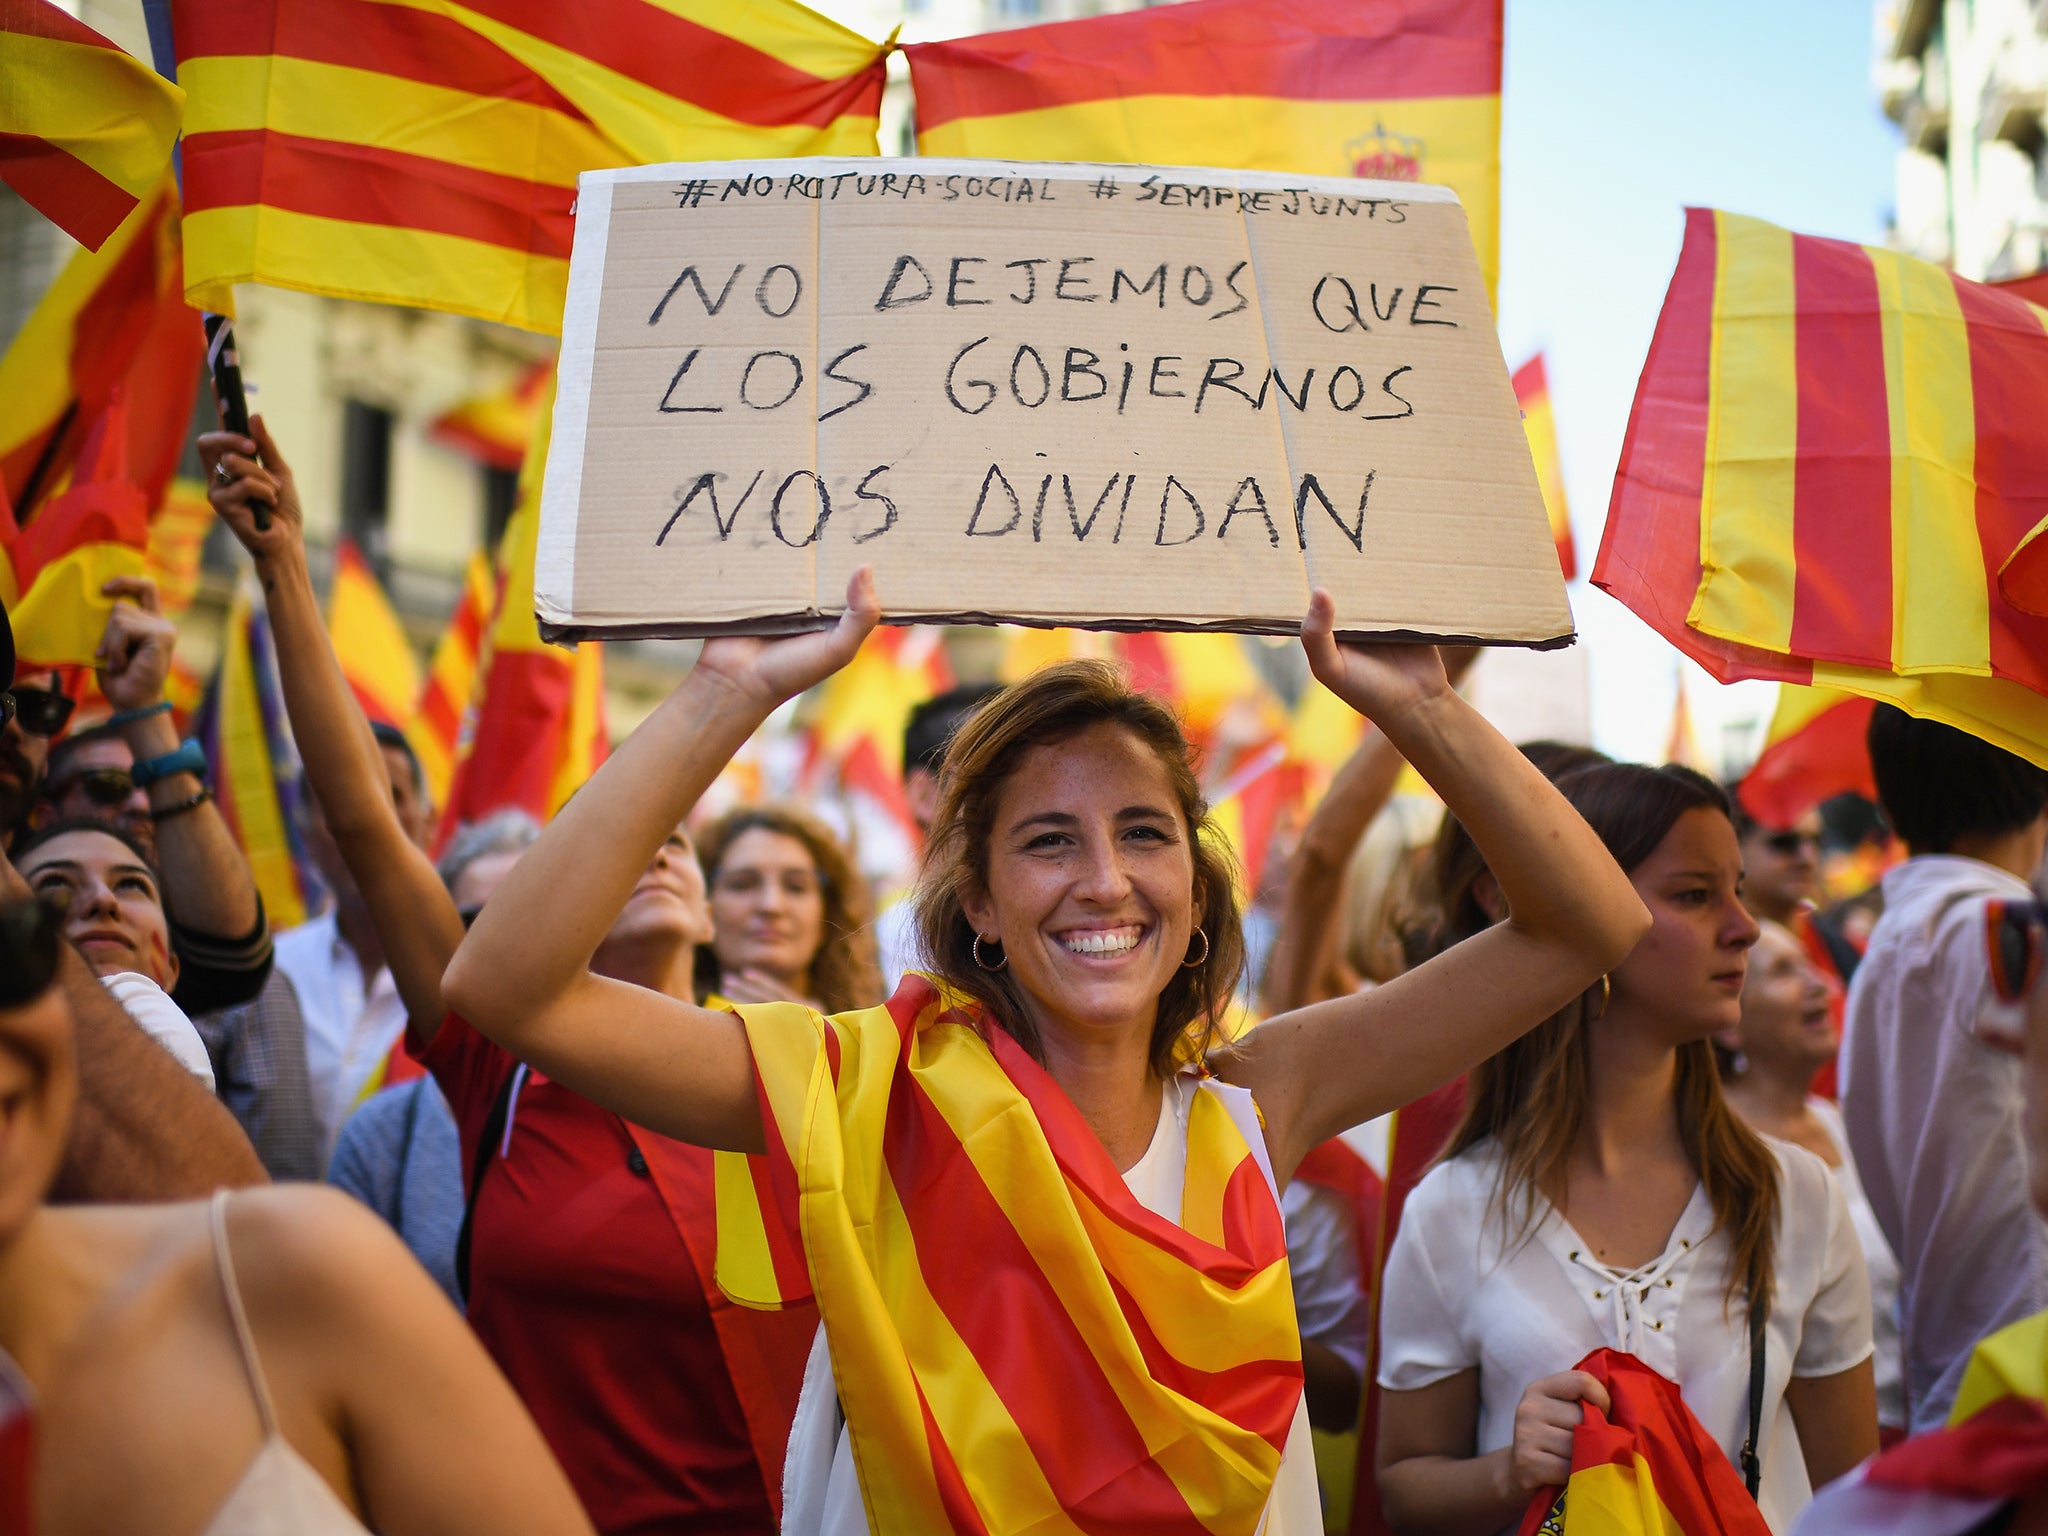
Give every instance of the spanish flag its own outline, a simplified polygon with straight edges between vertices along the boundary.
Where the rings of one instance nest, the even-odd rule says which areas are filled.
[[[179,130],[185,93],[48,0],[0,0],[0,179],[90,251],[97,251],[150,193],[165,174]]]
[[[1563,1489],[1539,1491],[1525,1515],[1518,1536],[1771,1536],[1771,1531],[1728,1455],[1704,1430],[1682,1400],[1678,1387],[1631,1355],[1603,1348],[1589,1355],[1574,1367],[1595,1376],[1609,1390],[1612,1406],[1607,1414],[1587,1402],[1574,1435],[1570,1477]]]
[[[464,401],[435,419],[428,432],[431,438],[492,468],[518,470],[535,431],[540,403],[546,397],[554,366],[551,358],[531,364],[511,386]]]
[[[446,805],[456,761],[470,719],[488,631],[494,615],[497,588],[489,555],[480,550],[473,554],[464,573],[462,594],[436,646],[406,734],[420,762],[434,805]]]
[[[1743,810],[1767,827],[1789,827],[1817,805],[1841,793],[1856,793],[1875,801],[1876,789],[1865,738],[1874,705],[1872,700],[1835,689],[1784,685],[1780,693],[1762,752],[1737,789]]]
[[[399,620],[377,578],[351,540],[343,539],[337,547],[327,618],[329,634],[344,674],[368,718],[404,728],[410,721],[420,689],[419,665]]]
[[[1753,677],[1826,686],[1897,704],[2048,764],[2048,621],[2020,611],[1999,591],[2000,568],[2048,511],[2048,441],[2037,420],[2048,391],[2048,310],[1889,250],[1793,234],[1755,219],[1695,208],[1638,390],[1594,579],[1722,681]]]
[[[875,152],[875,125],[884,78],[882,49],[789,0],[754,0],[742,7],[701,0],[588,0],[565,6],[497,0],[214,0],[178,6],[174,16],[180,77],[189,93],[183,154],[189,296],[196,305],[228,312],[234,283],[256,281],[328,294],[453,311],[554,333],[561,325],[577,174],[588,169],[678,160]]]
[[[1569,581],[1577,576],[1576,554],[1563,483],[1554,412],[1549,391],[1543,355],[1539,352],[1512,374],[1512,384],[1523,414],[1523,421],[1563,575]]]
[[[826,1017],[791,1003],[743,1007],[768,1142],[764,1156],[718,1156],[718,1285],[738,1303],[772,1307],[816,1295],[872,1527],[891,1532],[1146,1532],[1252,1536],[1267,1502],[1303,1388],[1282,1217],[1253,1145],[1261,1133],[1242,1094],[1190,1076],[1186,1184],[1179,1225],[1139,1205],[1079,1111],[1047,1073],[973,1003],[913,973],[887,1006]]]
[[[126,412],[118,398],[96,421],[79,454],[75,481],[24,527],[17,523],[0,495],[0,591],[12,623],[16,653],[24,665],[91,665],[114,603],[100,593],[103,583],[116,576],[142,576],[149,533],[146,498],[126,475]]]
[[[1191,0],[1179,4],[907,47],[922,154],[1037,160],[1160,163],[1443,183],[1458,191],[1490,293],[1498,267],[1500,102],[1503,26],[1501,0],[1405,0],[1399,4],[1341,0]]]
[[[545,644],[538,633],[533,588],[539,530],[538,501],[551,430],[552,384],[521,474],[518,506],[507,529],[499,559],[498,591],[489,641],[490,658],[480,684],[473,741],[455,769],[439,833],[444,841],[460,826],[508,807],[522,808],[541,821],[552,816],[604,760],[610,743],[605,724],[601,644],[587,641],[571,652]]]
[[[1946,1428],[1904,1440],[1820,1491],[1799,1529],[1822,1533],[1883,1532],[1888,1536],[1948,1536],[1954,1532],[2021,1528],[1999,1519],[2015,1507],[2048,1493],[2048,1314],[2039,1314],[1994,1333],[1974,1348]]]
[[[224,627],[220,660],[198,717],[196,733],[206,750],[216,800],[246,857],[270,922],[279,930],[302,923],[317,906],[319,887],[307,860],[302,831],[303,793],[300,764],[288,729],[267,616],[247,582],[237,592]]]
[[[33,521],[43,503],[68,488],[83,443],[118,397],[125,403],[125,456],[129,474],[152,510],[160,502],[186,444],[205,346],[199,316],[184,303],[176,186],[167,175],[98,250],[74,253],[0,359],[0,399],[8,403],[0,419],[0,486],[22,524]]]
[[[872,631],[854,658],[820,686],[811,723],[806,777],[830,772],[842,790],[855,792],[878,806],[914,839],[919,831],[903,791],[902,732],[915,706],[955,685],[939,628],[928,626],[891,626]]]

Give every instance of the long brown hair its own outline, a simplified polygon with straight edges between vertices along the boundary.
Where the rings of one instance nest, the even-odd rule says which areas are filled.
[[[1045,1057],[1022,990],[1008,969],[990,971],[973,959],[974,930],[965,913],[964,897],[985,889],[999,794],[1030,748],[1058,744],[1097,724],[1116,724],[1152,752],[1168,776],[1194,855],[1193,897],[1208,944],[1203,962],[1177,970],[1160,996],[1149,1044],[1150,1064],[1163,1076],[1174,1070],[1181,1051],[1203,1052],[1242,972],[1245,954],[1231,856],[1211,824],[1180,723],[1162,702],[1132,687],[1122,670],[1104,661],[1076,660],[1045,667],[990,699],[960,727],[946,751],[937,806],[913,900],[914,925],[929,969],[956,989],[973,997],[1038,1061]]]
[[[810,814],[789,805],[739,806],[705,826],[695,841],[708,892],[715,886],[724,856],[742,833],[765,829],[798,841],[807,849],[818,876],[823,904],[822,941],[810,964],[811,992],[829,1014],[870,1006],[882,1001],[883,988],[872,927],[873,909],[869,889],[850,855],[827,825]],[[696,983],[700,997],[716,991],[721,978],[714,945],[700,945],[695,953]]]
[[[1537,1193],[1562,1188],[1568,1157],[1585,1120],[1590,1091],[1588,1026],[1602,1007],[1605,986],[1597,986],[1472,1071],[1468,1079],[1466,1114],[1444,1155],[1455,1158],[1491,1137],[1503,1161],[1495,1211],[1511,1226],[1526,1231],[1534,1224]],[[1717,1228],[1728,1232],[1734,1253],[1726,1299],[1731,1306],[1739,1293],[1767,1310],[1772,1292],[1775,1226],[1780,1202],[1777,1162],[1762,1140],[1725,1102],[1710,1041],[1702,1039],[1678,1047],[1674,1092],[1681,1140],[1709,1196]],[[1600,764],[1561,777],[1558,788],[1598,834],[1622,868],[1631,873],[1652,854],[1684,813],[1702,808],[1729,815],[1726,795],[1712,780],[1678,765]]]

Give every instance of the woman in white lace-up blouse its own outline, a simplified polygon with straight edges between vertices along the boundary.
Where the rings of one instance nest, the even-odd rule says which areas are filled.
[[[1818,1157],[1751,1131],[1722,1098],[1710,1037],[1737,1022],[1748,953],[1759,931],[1740,901],[1741,860],[1725,799],[1713,783],[1685,769],[1602,764],[1561,779],[1559,787],[1602,837],[1654,915],[1651,931],[1604,983],[1476,1070],[1469,1081],[1468,1112],[1442,1163],[1421,1182],[1405,1207],[1384,1278],[1379,1381],[1386,1394],[1378,1451],[1381,1500],[1394,1531],[1477,1536],[1514,1527],[1537,1490],[1565,1482],[1583,1401],[1607,1408],[1604,1387],[1574,1366],[1601,1346],[1630,1353],[1674,1382],[1705,1431],[1736,1461],[1749,1433],[1750,1299],[1763,1305],[1760,1508],[1773,1530],[1783,1532],[1817,1487],[1876,1449],[1868,1278],[1844,1196]]]

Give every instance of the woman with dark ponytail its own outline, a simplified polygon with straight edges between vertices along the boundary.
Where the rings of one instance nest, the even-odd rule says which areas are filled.
[[[1876,1449],[1868,1283],[1845,1201],[1817,1157],[1754,1133],[1723,1099],[1711,1040],[1738,1020],[1748,951],[1759,931],[1740,901],[1741,861],[1725,796],[1711,781],[1684,768],[1615,764],[1582,768],[1558,784],[1629,875],[1654,922],[1633,953],[1589,991],[1472,1071],[1466,1116],[1440,1164],[1411,1195],[1388,1263],[1382,1304],[1380,1491],[1394,1530],[1479,1535],[1513,1526],[1537,1489],[1565,1482],[1582,1401],[1606,1408],[1604,1388],[1574,1364],[1600,1346],[1631,1353],[1679,1385],[1691,1412],[1736,1461],[1749,1438],[1752,1369],[1761,1371],[1759,1506],[1773,1530],[1785,1530],[1816,1487]],[[1761,1349],[1752,1352],[1751,1316],[1762,1318]]]

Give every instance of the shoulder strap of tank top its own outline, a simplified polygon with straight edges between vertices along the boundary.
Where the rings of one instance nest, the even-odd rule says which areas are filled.
[[[229,1190],[222,1189],[215,1192],[210,1204],[210,1226],[217,1269],[266,1439],[278,1433],[275,1411],[240,1294],[229,1249],[226,1219]]]

